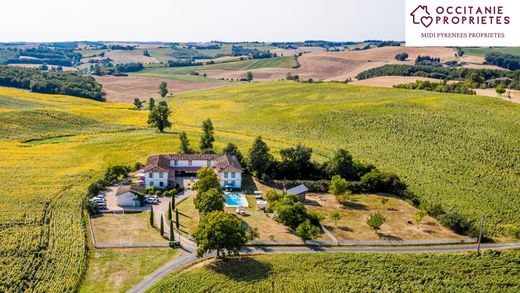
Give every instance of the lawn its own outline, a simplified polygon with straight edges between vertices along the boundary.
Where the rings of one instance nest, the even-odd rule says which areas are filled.
[[[464,47],[466,48],[462,48],[465,54],[484,57],[487,53],[493,52],[497,52],[510,54],[520,56],[520,47],[495,47],[491,48],[475,47]]]
[[[247,224],[248,226],[253,227],[258,229],[259,237],[257,240],[300,240],[300,238],[288,227],[268,217],[267,214],[260,210],[257,210],[256,205],[256,201],[253,195],[246,195],[249,206],[246,210],[246,216],[237,215],[237,217]],[[235,208],[226,208],[225,210],[231,214],[235,214]]]
[[[198,212],[195,207],[193,201],[194,197],[190,196],[176,206],[179,212],[180,232],[185,235],[194,233],[197,227],[200,218]],[[174,219],[175,223],[175,216]]]
[[[482,257],[472,253],[444,254],[417,254],[413,253],[393,254],[361,253],[308,253],[268,254],[208,262],[183,271],[173,273],[153,286],[148,292],[518,292],[520,288],[520,279],[518,275],[520,268],[520,250],[504,251],[504,252],[493,251],[485,252]]]
[[[245,222],[250,226],[255,227],[258,229],[260,240],[271,240],[275,239],[280,240],[296,240],[300,239],[291,231],[291,229],[267,217],[263,211],[256,211],[256,203],[253,196],[248,196],[248,200],[250,207],[246,209],[247,213],[247,216],[236,216],[240,219]],[[191,196],[176,206],[178,207],[179,213],[180,230],[184,235],[193,234],[196,230],[200,217],[193,203],[193,196]],[[226,208],[225,211],[235,215],[235,208]]]
[[[310,202],[305,205],[308,210],[317,212],[321,214],[325,217],[322,223],[327,229],[333,233],[338,240],[378,240],[382,239],[393,240],[454,239],[464,239],[465,237],[458,235],[439,224],[436,220],[426,215],[421,224],[417,226],[413,221],[413,217],[417,210],[407,202],[398,198],[388,195],[387,196],[368,194],[360,194],[352,195],[348,203],[344,206],[338,203],[334,195],[324,194],[321,195],[309,195],[305,198]],[[382,225],[381,229],[376,232],[366,224],[366,220],[371,215],[378,212],[382,214],[386,217],[386,222]],[[341,218],[336,224],[330,217],[331,211],[337,211],[341,214]],[[381,200],[384,196],[388,201],[384,206]]]
[[[173,259],[179,254],[179,250],[167,248],[131,248],[129,249],[110,249],[94,250],[90,261],[89,268],[83,283],[79,288],[79,292],[125,292],[140,281],[147,275],[151,273],[167,262]]]
[[[97,242],[107,242],[111,243],[124,242],[161,242],[165,241],[156,230],[150,226],[150,213],[148,212],[137,213],[117,214],[102,214],[98,216],[93,216],[91,220],[94,232],[95,238]]]

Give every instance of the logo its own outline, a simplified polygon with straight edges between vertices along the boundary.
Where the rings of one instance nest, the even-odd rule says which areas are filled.
[[[520,38],[518,33],[520,29],[520,1],[516,0],[431,0],[406,0],[406,45],[412,46],[520,46]]]
[[[427,28],[431,25],[433,21],[433,17],[431,17],[429,12],[428,11],[428,7],[424,5],[419,5],[410,15],[413,19],[413,23],[416,24],[421,24],[425,27]]]

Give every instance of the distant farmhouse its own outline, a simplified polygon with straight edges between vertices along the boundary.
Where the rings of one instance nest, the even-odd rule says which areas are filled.
[[[196,175],[197,171],[203,167],[212,167],[220,179],[220,183],[222,187],[229,186],[237,188],[241,188],[242,174],[242,167],[236,156],[209,154],[162,154],[148,157],[146,165],[144,168],[145,178],[145,186],[150,187],[165,188],[174,186],[176,176],[183,176]]]

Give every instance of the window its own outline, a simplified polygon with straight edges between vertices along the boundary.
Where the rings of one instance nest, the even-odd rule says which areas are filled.
[[[163,173],[161,171],[159,174],[159,178],[163,178]]]
[[[211,165],[211,161],[208,160],[207,162],[207,166],[210,167]]]
[[[230,185],[233,186],[235,186],[235,181],[230,181]]]
[[[160,181],[162,182],[159,182],[159,186],[162,187],[164,186],[164,182]]]
[[[176,160],[174,160],[174,166],[177,166],[178,165],[178,161]]]
[[[154,183],[153,182],[149,182],[149,186],[152,187],[153,187]]]
[[[226,172],[224,172],[224,178],[228,179],[226,178],[228,178],[228,173]]]
[[[188,162],[189,167],[190,166],[192,166],[192,161],[190,159]]]
[[[153,178],[153,173],[149,173],[149,178]]]
[[[236,173],[235,172],[231,172],[231,178],[236,178]]]

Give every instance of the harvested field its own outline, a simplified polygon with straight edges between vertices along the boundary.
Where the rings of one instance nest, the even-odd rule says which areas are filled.
[[[303,53],[318,52],[326,51],[326,49],[322,47],[299,47],[296,49],[286,49],[278,48],[270,50],[273,53],[275,53],[281,56],[293,56],[299,53]]]
[[[152,57],[148,57],[143,55],[144,50],[110,50],[105,53],[105,57],[113,60],[117,64],[134,62],[145,63],[157,63],[159,62],[156,58]]]
[[[192,91],[228,86],[230,85],[230,83],[222,82],[196,82],[147,77],[131,76],[126,77],[104,76],[96,76],[96,81],[103,85],[103,91],[106,92],[106,98],[108,102],[114,102],[131,103],[137,96],[141,99],[147,99],[151,97],[158,97],[157,93],[159,84],[163,81],[167,81],[169,90],[175,94]]]
[[[505,70],[506,69],[493,65],[484,64],[485,60],[484,57],[480,56],[468,55],[463,55],[461,59],[464,68],[483,69],[485,69]]]
[[[38,68],[43,64],[8,64],[8,66],[14,66],[28,68]],[[63,71],[72,71],[77,69],[73,67],[62,66]],[[57,67],[57,65],[48,65],[49,68],[53,67]]]
[[[427,55],[441,58],[441,61],[445,61],[455,59],[454,50],[450,48],[434,48],[412,47],[384,47],[366,50],[356,51],[332,52],[317,52],[305,54],[297,59],[302,66],[292,73],[300,75],[300,79],[305,79],[312,78],[316,80],[344,80],[348,78],[353,78],[359,73],[365,70],[381,66],[387,64],[412,64],[418,55]],[[394,60],[395,55],[405,52],[409,54],[409,61],[401,62]]]
[[[510,97],[507,97],[507,93],[499,97],[505,100],[517,103],[520,103],[520,91],[516,90],[511,90],[510,95]],[[477,93],[477,95],[493,97],[498,97],[498,95],[495,90],[496,89],[474,89]]]

